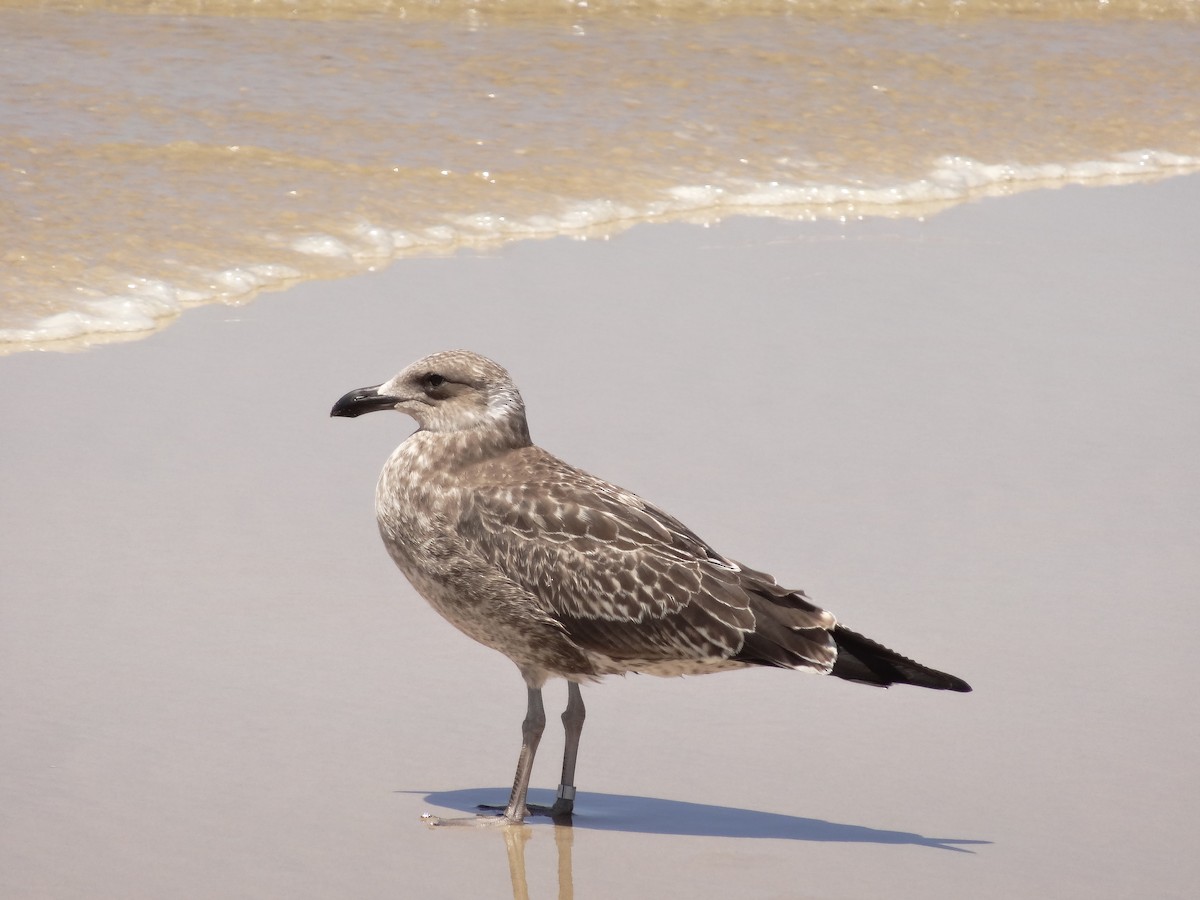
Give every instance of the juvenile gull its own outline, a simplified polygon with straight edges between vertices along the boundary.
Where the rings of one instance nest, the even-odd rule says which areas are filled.
[[[847,628],[797,590],[782,588],[773,577],[724,557],[676,519],[632,493],[568,465],[531,442],[522,399],[505,368],[477,354],[456,349],[416,361],[385,384],[351,391],[336,402],[330,415],[350,417],[391,408],[415,418],[419,428],[391,454],[375,490],[377,520],[386,549],[416,590],[442,615],[471,638],[510,657],[527,684],[528,704],[514,785],[503,814],[458,821],[517,824],[533,811],[565,819],[573,811],[575,762],[585,713],[579,684],[605,675],[637,672],[669,676],[768,666],[805,670],[884,688],[895,683],[962,692],[972,690],[962,679],[925,667]],[[534,757],[545,723],[541,688],[553,676],[568,680],[568,702],[563,717],[566,741],[561,782],[552,808],[527,808],[526,799]]]

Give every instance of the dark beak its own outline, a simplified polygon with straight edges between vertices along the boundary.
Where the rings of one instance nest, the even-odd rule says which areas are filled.
[[[396,404],[400,402],[399,398],[379,396],[378,391],[379,385],[354,390],[346,394],[335,403],[330,412],[330,417],[356,417],[369,412],[395,408]]]

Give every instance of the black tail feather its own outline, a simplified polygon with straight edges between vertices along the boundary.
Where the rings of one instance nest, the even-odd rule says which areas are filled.
[[[847,680],[884,687],[899,683],[940,690],[969,692],[973,689],[964,681],[954,676],[921,665],[864,636],[837,625],[831,633],[838,648],[838,655],[830,674]]]

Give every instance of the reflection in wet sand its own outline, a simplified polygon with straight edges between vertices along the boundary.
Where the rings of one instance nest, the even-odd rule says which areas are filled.
[[[912,832],[895,831],[760,811],[654,798],[605,794],[579,795],[585,812],[576,814],[572,825],[553,825],[556,858],[557,900],[571,900],[574,896],[573,850],[577,830],[633,832],[648,835],[675,835],[697,837],[784,839],[818,842],[912,845],[971,854],[971,847],[992,844],[988,839],[931,837]],[[525,825],[496,828],[503,836],[514,900],[530,900],[526,847],[530,840],[546,834],[542,825]],[[472,810],[479,796],[496,791],[473,789],[427,794],[426,801],[447,808]]]
[[[525,847],[532,834],[532,828],[526,825],[503,828],[514,900],[530,900],[525,860]],[[573,900],[572,850],[575,830],[570,826],[554,825],[554,831],[557,859],[558,900]]]
[[[503,833],[507,851],[508,862],[514,900],[528,900],[528,886],[525,863],[525,847],[530,835],[530,830],[528,826],[521,825],[503,828]]]

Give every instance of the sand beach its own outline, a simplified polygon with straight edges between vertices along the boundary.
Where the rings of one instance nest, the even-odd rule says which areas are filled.
[[[1200,413],[1200,128],[1195,113],[1200,38],[1189,3],[860,5],[663,3],[658,5],[416,4],[158,3],[0,3],[0,381],[0,898],[783,898],[931,900],[1190,898],[1195,893],[1197,613]],[[374,525],[373,488],[384,458],[412,429],[405,417],[328,418],[343,392],[387,379],[420,355],[467,347],[504,363],[523,392],[536,442],[670,510],[716,548],[807,592],[848,626],[974,685],[971,695],[866,687],[774,669],[673,680],[631,676],[588,687],[574,827],[430,830],[420,819],[506,798],[526,692],[512,664],[458,634],[420,599],[387,558]],[[557,782],[565,686],[551,684],[532,799],[548,801]]]
[[[303,285],[237,309],[206,306],[145,341],[68,354],[24,353],[3,359],[5,523],[0,708],[2,892],[6,897],[650,896],[909,897],[1187,897],[1198,873],[1191,850],[1196,604],[1198,318],[1193,247],[1200,178],[1145,185],[1037,192],[968,204],[926,220],[799,224],[736,217],[717,226],[643,225],[610,240],[524,242],[495,253],[407,261],[379,273]],[[636,676],[590,688],[574,831],[536,823],[519,834],[429,831],[418,818],[504,797],[518,742],[522,684],[507,660],[462,638],[412,593],[381,550],[370,507],[376,471],[409,426],[401,416],[330,421],[327,408],[345,389],[381,380],[418,355],[458,344],[502,358],[524,389],[536,441],[676,512],[713,544],[806,590],[851,625],[973,682],[973,695],[867,688],[771,670],[670,681]],[[548,796],[561,737],[549,727],[534,785]]]

